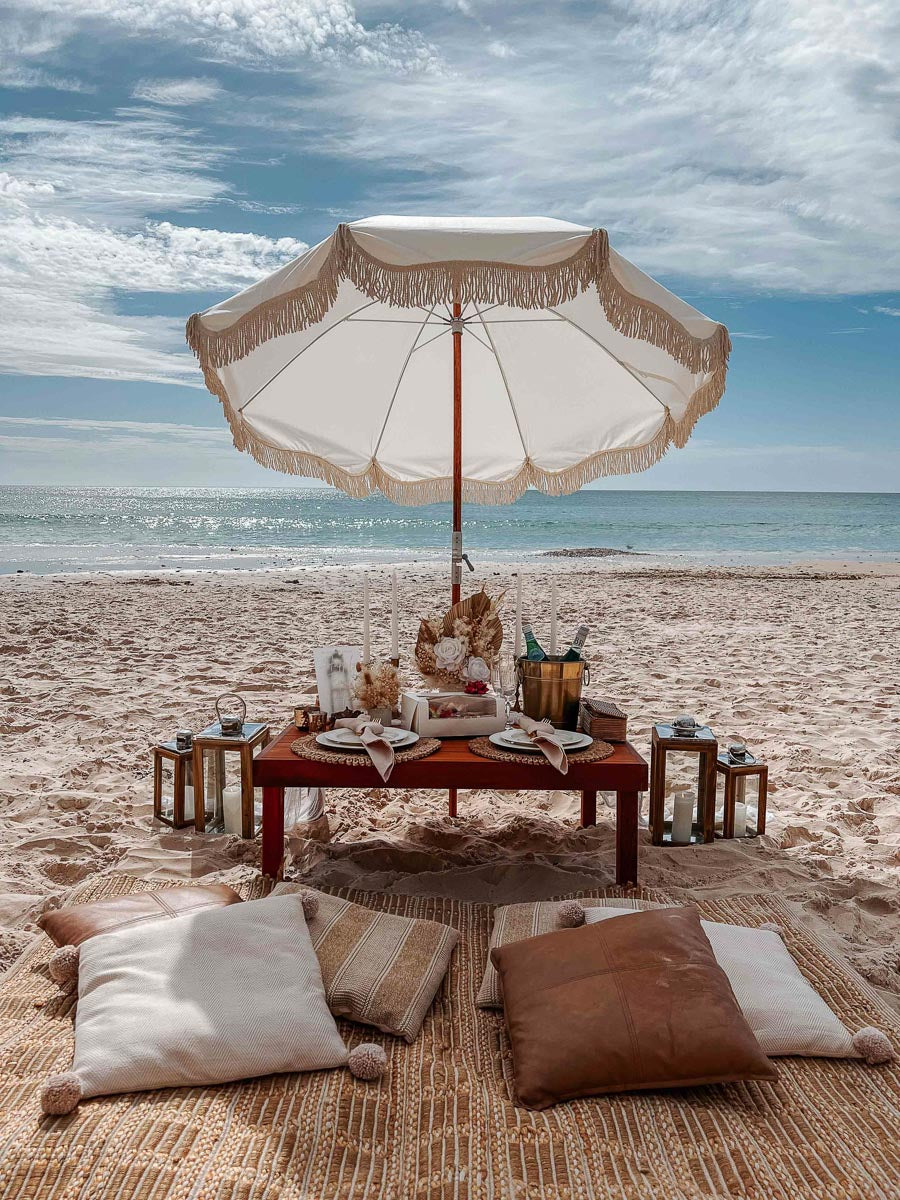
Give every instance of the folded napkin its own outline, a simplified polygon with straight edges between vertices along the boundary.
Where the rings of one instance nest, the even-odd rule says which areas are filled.
[[[395,761],[395,753],[392,745],[384,736],[384,726],[379,722],[373,721],[367,714],[357,717],[336,719],[335,727],[348,728],[359,735],[370,758],[383,780],[387,782],[392,772]]]
[[[562,774],[566,774],[568,770],[568,759],[562,744],[549,720],[536,721],[522,713],[513,712],[510,719],[527,733],[526,734],[536,743],[550,763]]]

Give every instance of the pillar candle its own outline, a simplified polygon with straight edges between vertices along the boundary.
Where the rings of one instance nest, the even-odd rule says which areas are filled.
[[[367,663],[371,660],[370,627],[370,595],[368,574],[364,574],[364,610],[362,660]]]
[[[690,791],[680,791],[675,793],[673,800],[673,814],[671,838],[673,844],[685,845],[690,843],[692,829],[694,805],[694,798]]]
[[[517,576],[517,585],[515,619],[514,646],[514,653],[517,659],[521,654],[522,644],[522,584],[521,571]]]
[[[392,571],[392,596],[391,619],[391,631],[392,635],[391,646],[391,657],[395,659],[399,657],[398,603],[398,583],[396,570]]]
[[[558,654],[557,639],[557,605],[558,601],[557,590],[557,582],[554,577],[551,584],[551,606],[550,637],[549,654],[553,656]]]
[[[242,793],[240,785],[233,785],[223,789],[222,800],[224,826],[225,832],[240,836],[242,831]]]
[[[747,825],[746,782],[746,776],[740,774],[735,781],[734,829],[734,837],[746,837]]]

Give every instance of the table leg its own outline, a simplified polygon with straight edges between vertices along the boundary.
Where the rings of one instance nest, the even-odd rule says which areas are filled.
[[[278,879],[283,878],[284,854],[284,787],[263,787],[262,839],[262,874]]]
[[[451,818],[455,818],[457,815],[457,788],[450,788],[448,791],[448,813]]]
[[[637,886],[638,876],[638,838],[639,792],[618,791],[616,811],[616,883],[621,886]]]
[[[592,826],[596,825],[596,801],[597,793],[595,789],[581,792],[581,827]]]

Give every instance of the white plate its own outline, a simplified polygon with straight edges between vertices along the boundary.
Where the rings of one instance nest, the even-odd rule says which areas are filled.
[[[316,738],[316,742],[326,748],[336,750],[344,750],[365,752],[365,746],[359,735],[349,729],[338,729],[321,733]],[[392,745],[396,749],[406,748],[416,743],[420,739],[418,734],[408,730],[396,728],[386,728],[383,735]]]
[[[540,747],[522,730],[500,731],[491,735],[489,741],[501,748],[509,750],[542,753]],[[563,730],[554,731],[561,741],[566,752],[581,750],[593,744],[593,738],[586,734]]]

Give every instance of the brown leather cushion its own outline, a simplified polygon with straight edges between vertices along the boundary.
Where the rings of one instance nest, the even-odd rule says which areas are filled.
[[[772,1080],[777,1074],[760,1048],[735,999],[726,975],[717,964],[696,909],[677,908],[630,914],[626,917],[549,933],[492,949],[491,956],[501,978],[505,1016],[512,1047],[518,1101],[527,1108],[542,1109],[564,1100],[608,1092],[655,1089],[744,1080]]]
[[[96,935],[147,921],[178,917],[207,908],[229,905],[241,901],[240,896],[225,884],[211,884],[202,886],[188,886],[136,893],[107,899],[84,905],[69,906],[46,912],[38,918],[38,924],[57,946],[78,945]]]

